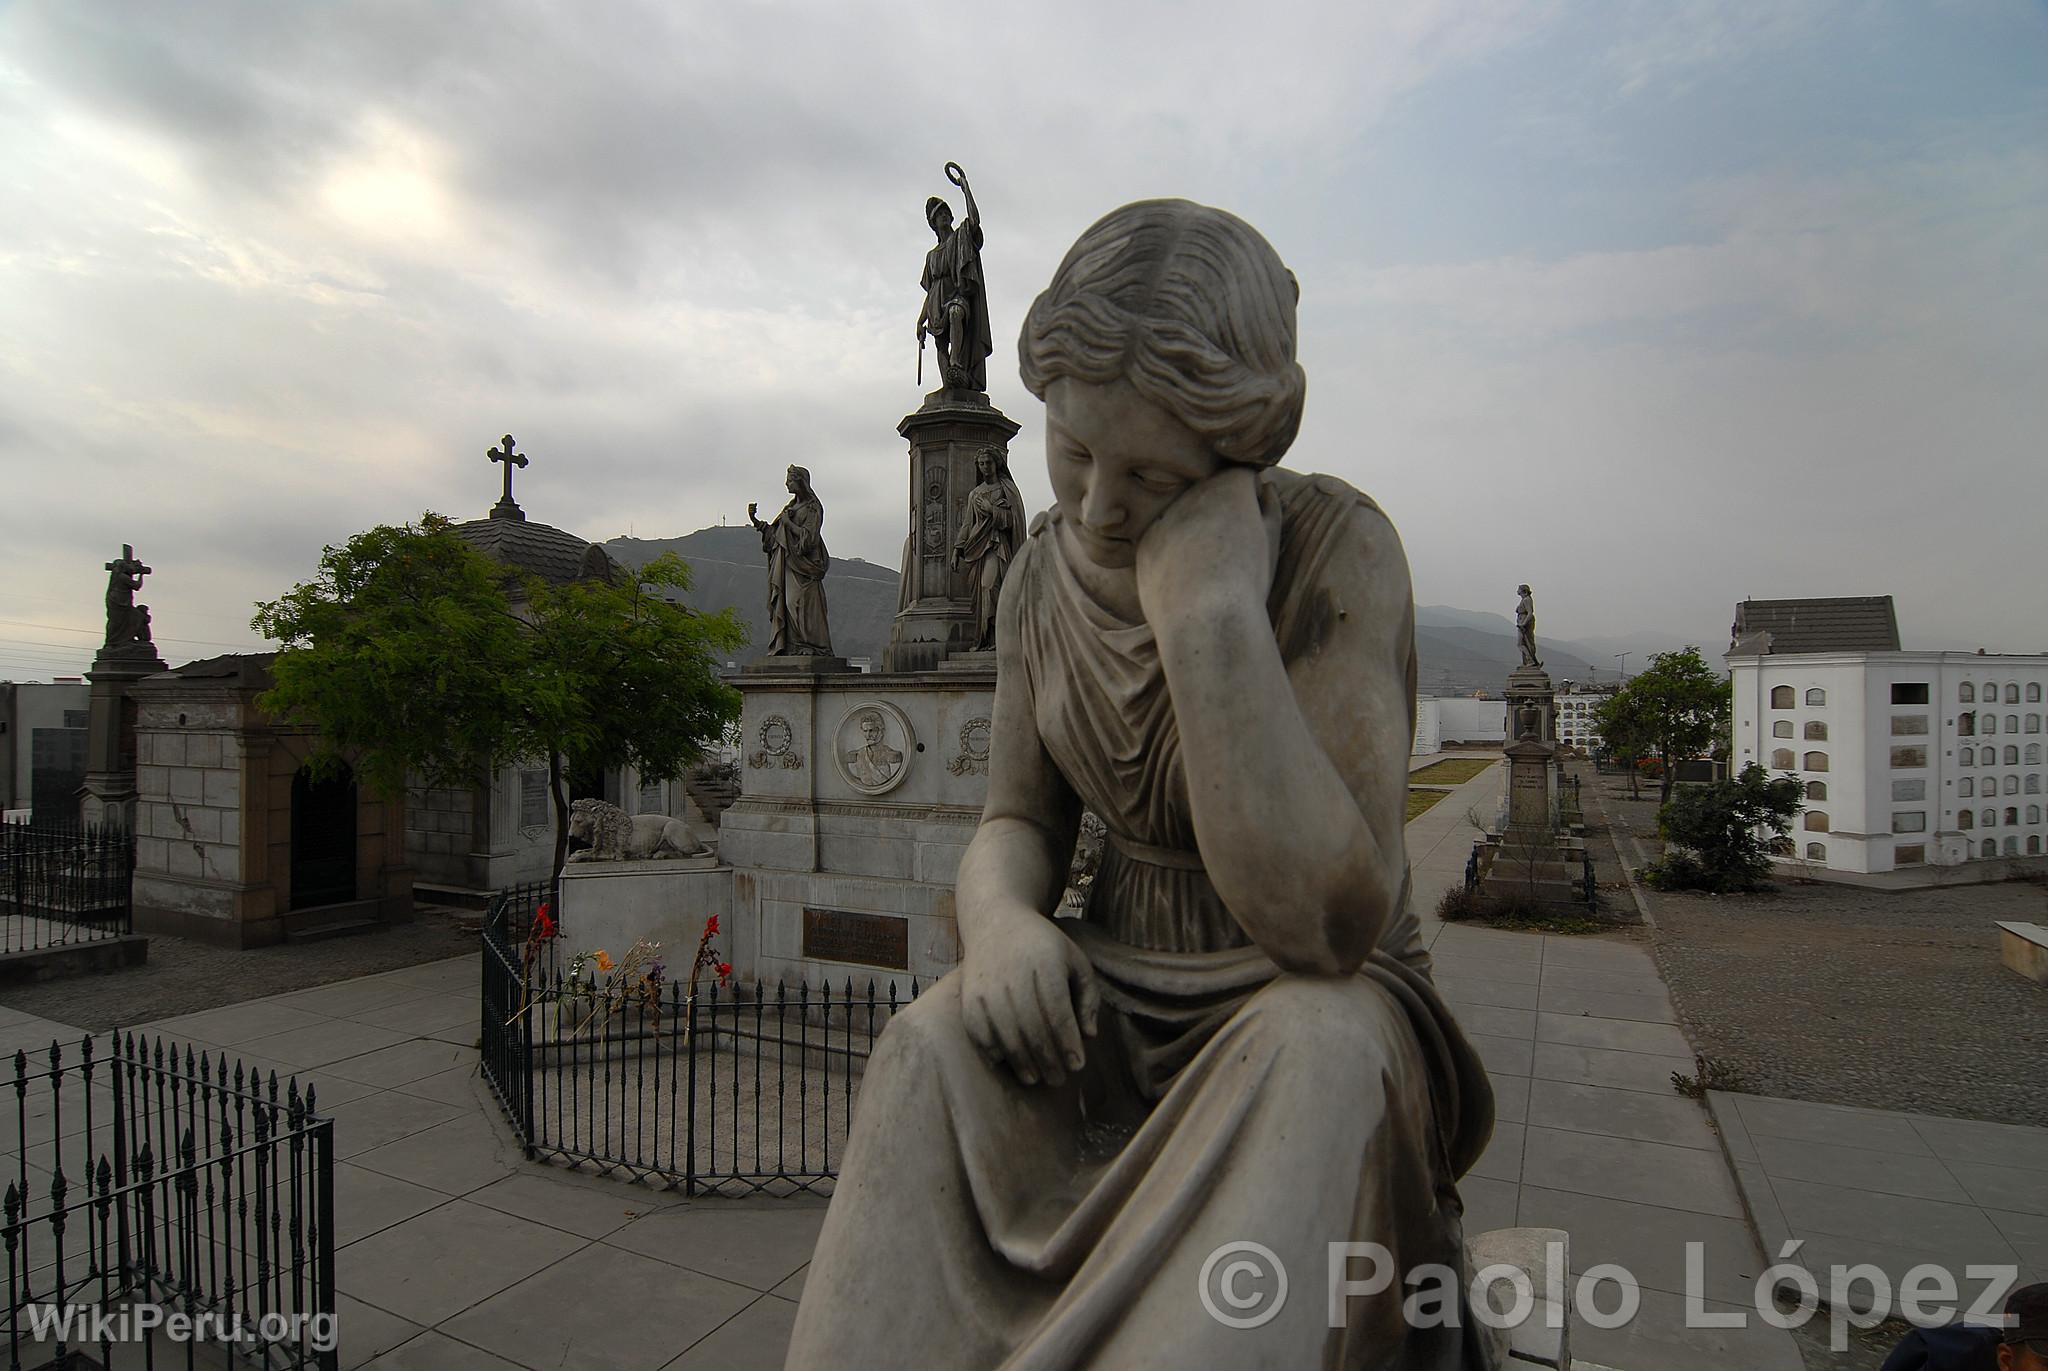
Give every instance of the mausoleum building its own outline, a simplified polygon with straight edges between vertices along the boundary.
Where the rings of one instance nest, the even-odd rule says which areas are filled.
[[[1852,873],[1879,873],[1907,867],[2042,856],[2048,843],[2047,775],[2048,655],[1902,650],[1889,596],[1834,600],[1746,601],[1739,607],[1734,640],[1726,657],[1733,681],[1734,767],[1756,762],[1772,772],[1795,775],[1804,785],[1806,809],[1794,822],[1791,849],[1780,859]]]

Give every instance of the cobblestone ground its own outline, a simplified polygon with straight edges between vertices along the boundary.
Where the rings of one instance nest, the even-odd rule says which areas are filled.
[[[2048,1093],[2039,1088],[2048,1042],[2042,989],[2003,967],[1994,921],[2048,919],[2048,889],[2023,881],[1889,893],[1819,882],[1784,882],[1772,893],[1720,897],[1649,892],[1657,959],[1696,1050],[1742,1073],[1737,1089],[1786,1098],[2022,1124],[2048,1125]],[[1654,801],[1628,802],[1624,782],[1601,776],[1600,794],[1630,862],[1655,858]]]
[[[478,949],[478,934],[461,930],[454,913],[430,908],[417,911],[414,921],[348,937],[237,951],[177,937],[150,935],[148,961],[142,966],[0,989],[0,1005],[97,1032],[462,955]]]

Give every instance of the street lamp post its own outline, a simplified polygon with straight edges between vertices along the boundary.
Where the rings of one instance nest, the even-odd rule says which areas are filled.
[[[1622,684],[1626,684],[1626,659],[1628,655],[1632,655],[1628,652],[1614,654],[1621,665],[1618,669],[1618,673]]]

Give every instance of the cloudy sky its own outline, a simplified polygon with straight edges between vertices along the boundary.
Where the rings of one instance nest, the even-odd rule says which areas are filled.
[[[254,646],[249,607],[309,574],[322,544],[429,509],[477,518],[498,494],[486,449],[509,430],[534,460],[517,487],[528,513],[591,538],[676,535],[777,501],[787,461],[815,469],[833,552],[893,564],[907,523],[907,462],[894,423],[918,402],[914,336],[926,199],[949,158],[966,165],[984,213],[996,337],[992,398],[1022,425],[1016,470],[1029,504],[1046,501],[1039,408],[1016,380],[1013,339],[1025,307],[1081,228],[1124,200],[1176,194],[1234,209],[1266,233],[1300,278],[1309,410],[1289,466],[1339,474],[1379,498],[1403,533],[1420,601],[1509,611],[1518,580],[1535,582],[1546,635],[1664,632],[1720,649],[1740,597],[1894,593],[1908,646],[2048,651],[2048,250],[2048,12],[2039,4],[1276,2],[923,6],[874,3],[184,3],[0,2],[0,679],[81,670],[98,636],[105,563],[126,540],[157,570],[144,593],[169,658]]]

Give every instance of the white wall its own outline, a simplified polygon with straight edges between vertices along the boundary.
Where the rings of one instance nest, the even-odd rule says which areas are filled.
[[[1806,814],[1794,821],[1796,858],[1851,872],[1886,872],[1919,859],[1937,865],[1984,859],[1982,843],[1990,838],[1996,857],[2038,855],[2048,846],[2048,767],[2027,759],[2027,748],[2048,749],[2048,701],[2026,699],[2029,690],[2048,698],[2048,656],[1900,653],[1790,654],[1728,659],[1734,687],[1735,767],[1754,761],[1780,772],[1774,750],[1791,750],[1794,774],[1827,785],[1826,799],[1809,799],[1809,811],[1827,815],[1828,831],[1810,831]],[[1987,684],[1998,689],[1996,734],[1982,734],[1983,702],[1960,699],[1965,681],[1980,697]],[[1781,685],[1793,689],[1792,708],[1773,708],[1770,692]],[[1804,737],[1808,722],[1826,723],[1829,735],[1825,743]],[[1908,695],[1924,684],[1929,695],[1925,705],[1895,698],[1895,688]],[[1827,753],[1827,773],[1807,767],[1808,753]],[[1793,738],[1774,737],[1772,724],[1790,722]],[[1973,735],[1960,734],[1959,719],[1973,715]],[[1808,691],[1826,691],[1825,705],[1808,704]],[[2021,698],[2013,703],[2003,699],[2009,684]],[[1813,843],[1824,855],[1808,858]],[[2007,763],[2007,746],[2019,755]]]
[[[1435,701],[1438,707],[1440,741],[1444,743],[1469,742],[1506,742],[1506,702],[1500,699],[1480,700],[1463,697],[1438,697]]]

